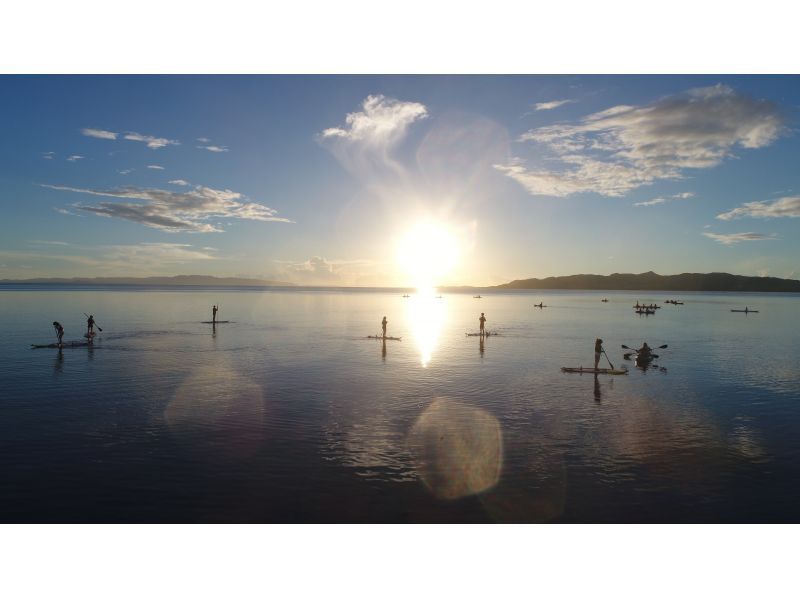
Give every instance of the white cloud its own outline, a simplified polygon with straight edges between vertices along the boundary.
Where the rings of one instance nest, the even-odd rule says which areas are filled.
[[[196,139],[198,142],[203,143],[205,144],[210,143],[211,140],[208,138],[202,137]]]
[[[81,155],[71,155],[66,158],[68,162],[69,161],[74,162],[85,158]]]
[[[333,153],[346,169],[360,176],[367,176],[388,168],[396,172],[400,170],[400,166],[391,157],[392,150],[404,139],[411,124],[428,116],[427,108],[422,103],[402,101],[380,95],[370,95],[362,102],[362,111],[347,114],[344,126],[327,128],[320,133],[318,140]]]
[[[576,100],[565,99],[563,100],[557,100],[537,103],[533,105],[534,110],[538,111],[547,110],[551,110],[570,103],[574,103]]]
[[[675,200],[683,200],[691,198],[696,195],[692,192],[683,192],[671,196],[665,197],[659,197],[651,200],[640,202],[635,203],[632,205],[639,207],[644,207],[657,205],[669,202]]]
[[[129,132],[124,135],[124,139],[146,143],[147,147],[153,149],[157,149],[165,147],[169,145],[179,145],[178,141],[165,138],[143,135],[133,132]]]
[[[282,279],[296,284],[342,286],[355,284],[361,281],[366,272],[370,270],[374,263],[368,260],[332,261],[320,256],[314,256],[303,262],[297,263],[285,263],[277,276]]]
[[[51,160],[54,159],[55,154],[56,153],[51,151],[49,152],[42,152],[42,158]]]
[[[99,129],[89,128],[85,128],[80,131],[83,135],[95,138],[101,139],[112,140],[116,140],[118,136],[118,133]]]
[[[230,150],[224,146],[208,145],[206,146],[195,146],[199,149],[204,149],[211,152],[218,153],[228,152]]]
[[[788,217],[793,218],[800,217],[800,196],[785,197],[772,201],[757,201],[745,203],[741,206],[730,211],[719,214],[716,218],[722,220],[730,220],[743,217],[768,218],[773,218]]]
[[[102,202],[90,205],[74,204],[72,208],[102,216],[124,219],[169,232],[222,232],[222,229],[206,222],[211,218],[234,218],[261,221],[292,222],[285,218],[278,217],[275,210],[261,204],[247,201],[242,194],[229,190],[220,190],[199,186],[189,191],[179,192],[128,186],[109,190],[85,189],[54,185],[41,185],[51,189],[108,197],[138,200],[144,203],[128,203]]]
[[[181,186],[188,186],[191,184],[187,181],[182,179],[176,179],[168,181],[171,184]]]
[[[776,240],[776,235],[766,235],[759,233],[749,232],[722,234],[708,232],[704,232],[701,234],[724,245],[731,245],[746,241],[771,240]]]
[[[344,128],[336,127],[325,129],[322,133],[322,138],[341,138],[356,142],[362,142],[372,145],[389,146],[394,144],[404,136],[409,125],[419,119],[427,117],[427,109],[423,104],[414,102],[405,102],[379,95],[374,96],[370,95],[362,103],[362,112],[349,113],[345,120],[346,124]]]
[[[134,171],[136,169],[124,169],[122,170],[118,170],[117,172],[122,175],[127,175]]]
[[[65,246],[69,245],[69,243],[61,241],[34,240],[31,240],[30,243],[38,244],[51,245],[61,246]]]
[[[147,165],[148,170],[149,169],[158,170],[164,170],[164,167],[159,165]]]
[[[585,117],[576,124],[557,124],[530,130],[521,136],[519,140],[537,143],[550,151],[561,168],[530,171],[519,162],[495,166],[501,171],[523,184],[531,194],[563,196],[581,192],[593,192],[608,196],[620,196],[632,189],[664,179],[681,179],[685,169],[712,168],[731,156],[737,148],[753,149],[768,146],[784,131],[783,119],[776,106],[767,101],[752,99],[721,84],[664,98],[646,106],[617,106]]]

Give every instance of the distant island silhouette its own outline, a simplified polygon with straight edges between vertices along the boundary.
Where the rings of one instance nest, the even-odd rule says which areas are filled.
[[[660,275],[651,271],[638,274],[620,274],[602,275],[582,274],[567,276],[549,277],[541,279],[532,278],[514,281],[493,287],[495,289],[549,289],[572,290],[619,290],[642,291],[701,291],[724,292],[800,292],[800,280],[736,275],[727,273],[685,273],[673,275]]]
[[[800,280],[736,275],[727,273],[686,273],[674,275],[659,275],[651,271],[647,273],[599,275],[587,274],[515,280],[508,283],[489,287],[463,286],[452,286],[440,287],[440,291],[516,290],[535,289],[568,290],[686,291],[737,292],[800,292]],[[21,285],[30,284],[102,286],[123,285],[152,286],[244,287],[279,287],[340,289],[344,288],[365,289],[390,289],[406,291],[413,290],[409,287],[347,287],[332,285],[299,285],[288,282],[237,277],[220,277],[200,275],[179,275],[151,277],[96,277],[10,279],[0,279],[0,285]]]
[[[296,286],[291,283],[269,280],[264,280],[235,277],[220,277],[200,275],[179,275],[175,276],[141,277],[97,277],[91,278],[85,277],[63,278],[38,278],[15,280],[4,279],[0,280],[0,284],[54,284],[77,285],[120,285],[185,286],[227,286],[231,287],[242,286],[253,286],[257,287],[266,286]]]

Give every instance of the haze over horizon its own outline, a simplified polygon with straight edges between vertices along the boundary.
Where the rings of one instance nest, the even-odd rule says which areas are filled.
[[[800,142],[794,130],[800,95],[800,79],[791,76],[190,76],[2,76],[0,90],[8,100],[0,119],[4,132],[0,197],[7,216],[0,226],[0,278],[205,275],[276,280],[305,285],[356,286],[489,286],[520,279],[577,274],[719,272],[756,276],[798,278],[800,196],[796,162]]]

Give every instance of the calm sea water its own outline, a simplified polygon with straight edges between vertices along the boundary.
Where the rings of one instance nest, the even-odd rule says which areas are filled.
[[[401,296],[395,292],[278,290],[12,289],[0,290],[0,517],[3,522],[588,522],[800,521],[800,297],[770,294],[527,292],[443,295],[442,299]],[[83,312],[93,313],[103,330],[93,348],[31,349],[29,344],[53,342],[52,320],[65,324],[65,339],[79,339],[85,331]],[[602,337],[612,363],[629,367],[628,376],[562,374],[560,366],[592,365],[594,338]],[[643,341],[663,348],[655,366],[643,371],[624,359],[620,345],[638,346]],[[664,305],[653,317],[636,316],[630,306],[638,300]],[[477,330],[479,313],[486,312],[487,329],[501,334],[484,340],[464,335]],[[382,342],[364,338],[378,332],[385,314],[389,333],[403,340]],[[219,318],[232,321],[214,328],[206,324],[213,302],[222,305]],[[681,307],[661,303],[670,296],[686,300]],[[731,313],[747,305],[760,314]]]

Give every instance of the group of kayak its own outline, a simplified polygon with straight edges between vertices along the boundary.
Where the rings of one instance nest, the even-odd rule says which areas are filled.
[[[627,374],[628,370],[624,366],[618,369],[614,367],[603,347],[603,340],[599,338],[595,342],[595,359],[593,368],[585,367],[561,367],[562,372],[586,373],[618,375]],[[645,369],[659,356],[653,352],[650,346],[645,341],[639,349],[635,349],[631,348],[626,345],[621,345],[623,349],[628,349],[629,352],[623,355],[624,359],[629,359],[633,358],[636,366],[640,368]],[[610,367],[605,369],[600,367],[600,359],[604,354]],[[668,348],[666,344],[657,348]]]

